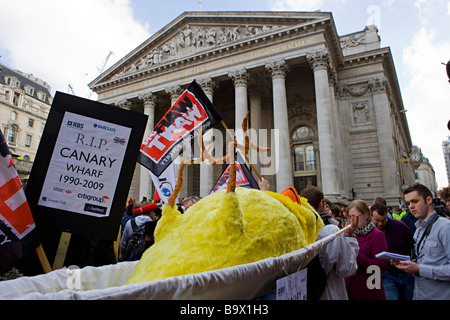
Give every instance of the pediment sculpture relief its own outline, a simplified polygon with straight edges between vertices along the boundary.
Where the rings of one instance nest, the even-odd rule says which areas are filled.
[[[279,26],[234,26],[216,27],[194,26],[187,25],[181,29],[177,29],[179,33],[162,45],[150,50],[137,61],[130,65],[123,66],[121,70],[113,76],[113,79],[128,74],[143,70],[175,58],[180,55],[185,51],[190,53],[209,47],[217,46],[251,37],[263,33],[279,28]]]

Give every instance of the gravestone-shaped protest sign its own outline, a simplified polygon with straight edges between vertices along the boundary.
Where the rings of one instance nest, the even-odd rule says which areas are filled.
[[[147,121],[146,115],[114,107],[101,103],[58,92],[54,98],[32,169],[26,191],[29,204],[37,225],[42,225],[58,230],[82,235],[114,240],[117,236],[121,218],[128,197],[128,193]]]

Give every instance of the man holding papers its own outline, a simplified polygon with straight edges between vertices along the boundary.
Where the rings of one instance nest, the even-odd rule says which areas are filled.
[[[423,185],[415,184],[404,191],[406,201],[412,214],[419,219],[416,223],[417,228],[414,234],[415,246],[411,261],[405,261],[391,262],[401,270],[410,273],[414,275],[414,300],[450,300],[450,220],[444,217],[439,216],[433,206],[433,198],[429,189]]]
[[[376,228],[383,232],[385,235],[388,248],[388,252],[383,252],[375,256],[378,258],[392,260],[409,260],[414,245],[413,234],[410,228],[404,222],[394,219],[389,219],[387,215],[387,209],[383,204],[378,202],[369,207],[372,214],[372,221]],[[387,300],[411,300],[413,296],[414,282],[413,276],[389,264],[386,270],[383,274],[383,284],[385,291]]]

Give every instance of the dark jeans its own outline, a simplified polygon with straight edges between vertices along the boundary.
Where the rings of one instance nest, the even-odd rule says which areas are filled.
[[[383,275],[383,284],[387,300],[412,300],[413,295],[414,283],[414,279],[412,274],[401,272],[394,272],[386,271]]]

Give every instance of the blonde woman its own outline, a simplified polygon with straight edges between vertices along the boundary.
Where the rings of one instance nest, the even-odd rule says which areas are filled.
[[[346,284],[348,296],[350,300],[385,300],[386,297],[381,277],[387,266],[387,260],[378,259],[374,256],[383,251],[388,251],[386,240],[384,234],[375,227],[371,220],[371,215],[368,205],[362,200],[355,200],[346,208],[346,213],[349,218],[358,217],[358,223],[357,228],[353,233],[353,237],[356,237],[360,248],[357,259],[358,269],[355,275],[346,278]]]

